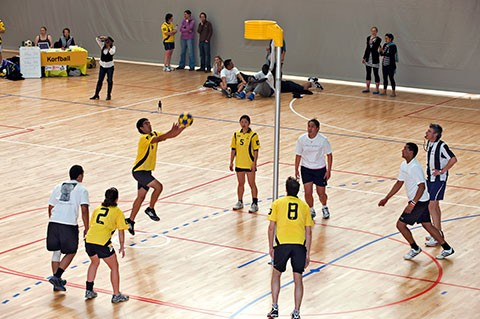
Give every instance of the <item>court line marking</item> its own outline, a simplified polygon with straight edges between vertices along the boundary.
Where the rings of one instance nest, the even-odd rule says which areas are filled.
[[[165,96],[166,97],[157,97],[124,105],[123,106],[113,107],[109,106],[109,108],[102,110],[74,116],[48,122],[42,124],[38,124],[28,128],[22,129],[16,131],[32,130],[35,128],[43,128],[47,126],[75,120],[82,118],[107,112],[119,110],[128,109],[133,106],[159,100],[160,99],[166,99],[183,95],[187,95],[199,91],[198,87],[197,89],[192,90],[184,92],[181,92]],[[64,103],[70,103],[72,102],[67,102],[60,100],[57,102]],[[1,134],[0,134],[0,138],[6,137]],[[16,133],[15,129],[14,131],[8,133]],[[92,106],[98,106],[93,104],[92,104]]]
[[[337,126],[325,123],[326,122],[321,122],[321,126],[329,127],[330,128],[348,132],[358,134],[377,137],[377,138],[390,139],[395,141],[410,142],[412,139],[403,138],[401,137],[384,135],[355,130],[350,129]],[[294,104],[297,99],[293,98],[289,103],[289,107],[292,112],[299,117],[306,120],[310,120],[312,118],[308,118],[295,110]],[[480,144],[469,144],[457,143],[449,142],[450,145],[454,145],[472,147],[480,147]],[[320,133],[327,134],[322,132]],[[475,151],[477,150],[472,150]]]
[[[305,316],[334,315],[352,313],[369,311],[371,310],[388,307],[414,299],[426,293],[431,290],[436,286],[441,283],[441,279],[443,275],[443,269],[439,262],[431,255],[424,251],[421,252],[426,254],[436,265],[439,272],[437,278],[433,283],[433,284],[422,291],[404,299],[382,305],[365,308],[325,313],[302,315]],[[400,234],[400,232],[396,232],[391,234],[378,238],[360,246],[342,255],[315,269],[312,269],[301,277],[304,278],[320,272],[324,268],[334,263],[355,253],[364,248],[374,244],[382,240],[388,239],[392,237]],[[271,291],[265,294],[260,296],[242,307],[233,313],[229,318],[232,319],[238,316],[246,309],[267,297],[271,295]],[[480,213],[476,215],[467,216],[441,221],[443,222],[458,221],[456,220],[471,218],[480,217]],[[291,280],[280,287],[284,288],[293,284],[294,280]],[[413,230],[421,228],[421,226],[417,226],[409,229]]]

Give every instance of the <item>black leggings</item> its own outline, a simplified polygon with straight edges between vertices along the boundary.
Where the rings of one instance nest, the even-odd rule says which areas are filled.
[[[392,90],[395,90],[396,84],[394,78],[395,70],[396,68],[390,65],[391,66],[383,66],[382,69],[383,76],[384,82],[384,90],[387,90],[388,83],[388,79],[390,79]]]
[[[108,87],[107,95],[110,96],[112,91],[113,85],[113,79],[114,67],[106,68],[105,68],[101,66],[100,65],[99,76],[96,88],[95,95],[98,95],[101,90],[105,75],[107,75],[107,79]]]
[[[374,77],[375,79],[375,83],[380,83],[379,68],[375,68],[375,67],[366,66],[366,79],[367,81],[371,81],[371,72],[372,68],[373,68]]]

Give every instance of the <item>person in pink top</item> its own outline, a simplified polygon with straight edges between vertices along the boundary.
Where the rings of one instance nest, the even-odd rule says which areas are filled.
[[[195,57],[194,46],[195,26],[195,22],[193,18],[190,10],[184,10],[184,18],[182,22],[180,27],[181,39],[181,55],[179,65],[176,69],[185,69],[186,61],[186,57],[187,49],[189,52],[188,58],[189,62],[189,70],[194,72],[195,68]]]

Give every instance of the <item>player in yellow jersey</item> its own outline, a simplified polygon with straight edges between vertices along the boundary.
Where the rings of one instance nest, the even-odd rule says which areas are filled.
[[[3,58],[2,55],[2,39],[1,35],[3,32],[4,34],[6,30],[4,22],[0,19],[0,66],[1,66]]]
[[[126,221],[129,226],[128,231],[133,235],[135,234],[134,230],[135,218],[143,202],[150,187],[152,187],[154,190],[151,196],[150,203],[145,212],[152,220],[156,221],[160,220],[155,211],[154,207],[163,189],[163,185],[158,180],[153,177],[152,172],[155,168],[158,143],[177,136],[182,132],[184,128],[180,127],[178,123],[174,123],[169,131],[164,134],[153,130],[150,122],[147,118],[142,118],[137,121],[136,127],[141,135],[139,140],[137,156],[132,171],[133,176],[138,183],[138,189],[137,196],[134,202],[130,216]]]
[[[173,14],[167,13],[165,17],[165,21],[161,27],[162,35],[162,39],[164,46],[165,51],[164,60],[164,66],[163,71],[170,72],[174,70],[170,65],[171,59],[175,45],[175,34],[177,33],[177,29],[173,23]]]
[[[111,241],[111,237],[117,228],[118,231],[120,246],[119,252],[123,258],[125,255],[124,242],[125,236],[123,231],[129,228],[125,221],[123,213],[117,206],[118,198],[118,190],[113,187],[105,191],[105,198],[101,205],[94,209],[90,222],[90,227],[85,238],[85,249],[91,260],[87,275],[85,299],[91,299],[96,298],[97,294],[93,289],[95,276],[102,258],[111,270],[111,283],[113,288],[112,303],[116,303],[128,301],[129,297],[121,294],[119,288],[120,284],[119,267],[115,251]]]
[[[287,196],[276,200],[272,204],[268,219],[270,222],[268,230],[269,249],[269,253],[273,261],[273,268],[271,281],[272,299],[272,311],[267,315],[270,319],[278,317],[278,300],[280,289],[280,281],[281,275],[286,269],[287,261],[290,259],[293,271],[295,290],[294,296],[295,306],[291,319],[297,319],[301,318],[299,312],[303,296],[303,287],[302,274],[304,270],[308,265],[310,261],[310,252],[312,233],[311,228],[314,224],[308,204],[297,197],[300,186],[299,182],[293,177],[289,177],[286,182],[286,186]]]
[[[238,182],[237,192],[238,198],[238,202],[234,205],[233,210],[239,210],[243,208],[243,200],[245,177],[247,177],[248,183],[251,189],[252,199],[252,203],[249,212],[253,213],[258,211],[258,190],[255,182],[255,178],[257,167],[257,162],[260,145],[258,135],[250,127],[250,117],[247,115],[242,115],[239,120],[241,128],[241,130],[234,133],[232,138],[231,147],[230,165],[229,167],[232,172],[234,168],[234,160],[236,157],[235,166],[235,170]]]

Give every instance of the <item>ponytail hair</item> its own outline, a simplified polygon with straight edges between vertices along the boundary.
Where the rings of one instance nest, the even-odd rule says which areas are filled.
[[[113,207],[117,206],[117,202],[119,195],[118,191],[116,188],[112,187],[112,188],[107,189],[105,193],[105,198],[103,202],[102,201],[102,206],[106,207],[110,207],[113,206]]]

